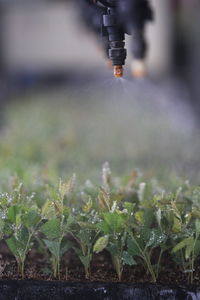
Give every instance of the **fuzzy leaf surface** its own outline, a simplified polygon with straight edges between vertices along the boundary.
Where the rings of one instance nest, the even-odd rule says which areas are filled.
[[[100,237],[96,242],[93,248],[93,251],[96,253],[98,253],[102,251],[107,247],[109,241],[109,237],[107,234],[106,236]]]
[[[58,218],[54,218],[54,219],[49,220],[44,224],[40,227],[40,231],[49,239],[54,239],[60,237],[62,233],[61,231],[60,224],[60,220]]]

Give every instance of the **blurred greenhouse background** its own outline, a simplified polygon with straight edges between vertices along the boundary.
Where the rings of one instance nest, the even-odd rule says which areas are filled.
[[[106,68],[105,58],[94,35],[85,27],[81,17],[80,0],[34,0],[4,1],[0,0],[1,21],[0,26],[0,92],[1,114],[0,170],[1,188],[6,189],[10,179],[16,176],[27,183],[38,182],[68,176],[75,172],[81,180],[98,179],[98,172],[104,162],[109,161],[114,172],[121,176],[130,173],[134,168],[138,168],[147,175],[159,177],[172,181],[179,176],[198,181],[200,162],[199,158],[200,150],[199,133],[200,89],[198,80],[200,75],[200,3],[196,0],[151,0],[155,13],[155,22],[148,25],[147,34],[150,50],[148,60],[149,78],[137,80],[130,76],[131,57],[127,60],[125,79],[120,82],[112,78],[112,71]]]

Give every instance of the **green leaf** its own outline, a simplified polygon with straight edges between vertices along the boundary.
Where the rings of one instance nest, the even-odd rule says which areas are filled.
[[[187,246],[186,245],[185,255],[185,259],[188,260],[193,250],[194,244],[194,239],[192,236],[191,239]]]
[[[107,250],[109,251],[112,256],[113,256],[117,255],[119,251],[119,247],[115,244],[114,243],[110,243],[108,247],[107,245]]]
[[[152,225],[154,218],[154,209],[150,207],[150,209],[148,206],[146,209],[145,207],[144,214],[144,227],[149,228],[150,228],[151,224]]]
[[[96,242],[93,248],[93,251],[96,253],[98,253],[102,251],[107,247],[109,241],[109,237],[107,234],[106,236],[100,237]]]
[[[104,220],[104,221],[99,224],[99,227],[103,232],[107,234],[115,232],[121,232],[123,230],[124,226],[124,221],[123,217],[119,214],[118,213],[114,213],[108,212],[103,214]]]
[[[134,209],[136,204],[134,203],[128,202],[124,202],[124,208],[127,209],[127,210],[129,214],[133,213]]]
[[[15,205],[14,205],[10,207],[9,206],[7,216],[8,220],[12,222],[12,223],[16,223],[16,219],[17,215],[21,212],[21,206]]]
[[[40,227],[40,232],[42,232],[48,239],[52,239],[59,238],[61,236],[62,232],[60,226],[60,220],[57,218],[53,218],[55,219],[48,220],[45,224]]]
[[[176,233],[180,232],[182,228],[182,224],[179,218],[175,217],[174,216],[173,222],[172,231]]]
[[[44,240],[44,242],[47,248],[51,253],[52,254],[56,257],[60,257],[60,246],[58,242],[59,241],[54,241]]]
[[[19,227],[22,223],[22,221],[21,214],[17,214],[16,217],[16,222],[15,222],[17,227]]]
[[[136,240],[135,242],[132,238],[128,238],[127,242],[127,246],[128,252],[130,255],[134,257],[135,256],[140,256],[141,252],[140,254],[140,250],[136,242]]]
[[[66,216],[64,213],[65,218],[65,222],[63,224],[63,231],[66,233],[70,231],[70,227],[74,224],[77,224],[77,222],[74,217],[75,216],[70,215],[69,216],[67,212]]]
[[[33,227],[38,224],[38,223],[40,220],[41,219],[39,214],[38,213],[35,209],[33,209],[29,211],[23,216],[23,222],[26,227],[27,225],[27,228],[29,228]]]
[[[136,265],[137,263],[133,258],[132,254],[131,256],[129,252],[125,251],[124,250],[122,255],[123,265],[130,265],[128,266]]]
[[[88,203],[84,203],[86,204],[83,206],[83,212],[88,213],[91,211],[93,204],[92,199],[89,195],[89,198],[87,202]]]
[[[6,240],[6,242],[10,250],[15,257],[18,257],[19,256],[18,249],[18,242],[14,236]]]
[[[198,219],[196,219],[195,224],[196,233],[199,234],[200,234],[200,220]]]
[[[91,262],[90,256],[79,256],[80,259],[83,265],[87,268],[90,266],[90,260]]]
[[[24,258],[28,251],[29,251],[31,244],[29,240],[29,236],[28,232],[26,228],[22,226],[17,232],[8,239],[7,238],[6,242],[13,255],[17,257]]]
[[[64,240],[63,238],[63,240],[60,247],[60,257],[61,257],[68,251],[72,248],[73,248],[73,246],[72,242],[68,241],[70,240]]]
[[[80,230],[78,234],[77,235],[77,236],[82,243],[84,243],[89,246],[91,243],[92,235],[91,230],[83,229],[81,230]]]
[[[141,225],[145,224],[144,223],[144,212],[142,211],[137,211],[134,216],[135,216],[136,221]]]
[[[172,250],[172,253],[177,253],[175,252],[179,251],[184,248],[191,244],[193,237],[188,237],[190,238],[187,238],[178,243]]]
[[[158,246],[163,243],[166,239],[166,235],[162,233],[159,229],[154,229],[150,230],[150,232],[149,239],[146,245],[148,247],[154,248]]]
[[[22,249],[26,248],[28,241],[29,237],[29,233],[26,227],[25,226],[21,226],[19,230],[18,229],[16,233],[15,231],[15,236],[19,242],[21,246],[21,250]]]
[[[104,220],[99,223],[97,223],[97,228],[102,232],[106,234],[112,233],[111,232],[109,224],[107,224]]]

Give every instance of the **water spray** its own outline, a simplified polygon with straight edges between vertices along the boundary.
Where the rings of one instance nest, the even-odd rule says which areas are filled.
[[[125,34],[128,34],[132,36],[132,52],[133,56],[132,73],[135,77],[142,77],[146,75],[145,62],[144,64],[147,52],[147,43],[145,37],[145,24],[153,19],[153,13],[148,0],[83,0],[92,5],[97,6],[102,8],[104,13],[103,12],[101,18],[102,20],[101,29],[104,42],[104,47],[107,54],[107,58],[111,61],[114,71],[114,75],[117,79],[123,76],[123,67],[125,64],[127,53],[125,46]]]

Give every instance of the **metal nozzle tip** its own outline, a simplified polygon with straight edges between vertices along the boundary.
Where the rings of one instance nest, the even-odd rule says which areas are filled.
[[[114,74],[115,78],[119,78],[123,77],[123,68],[120,64],[119,66],[114,66]]]

